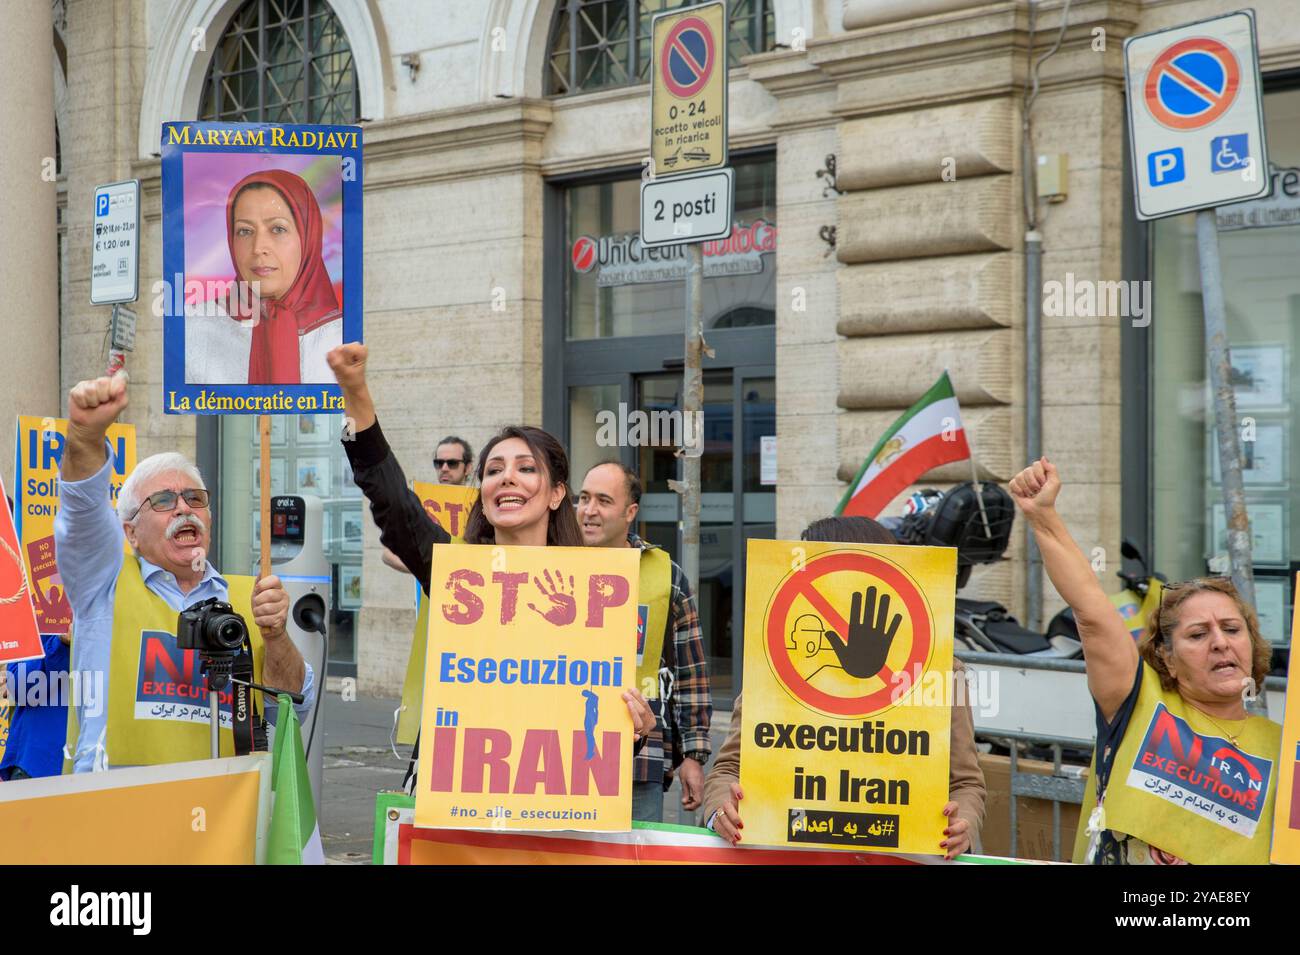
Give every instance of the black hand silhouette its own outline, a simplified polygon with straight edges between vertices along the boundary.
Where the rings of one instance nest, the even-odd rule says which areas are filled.
[[[877,588],[871,585],[864,594],[854,593],[851,600],[847,645],[835,631],[827,631],[826,636],[841,665],[850,676],[863,679],[876,675],[883,667],[902,620],[902,615],[896,612],[889,621],[890,596],[882,593],[877,608]]]

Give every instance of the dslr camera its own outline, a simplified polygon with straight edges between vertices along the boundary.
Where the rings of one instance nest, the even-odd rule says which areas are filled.
[[[199,651],[201,655],[236,654],[242,647],[248,631],[245,621],[229,604],[212,597],[180,612],[177,625],[176,640],[178,649]]]
[[[206,671],[210,690],[223,690],[229,683],[235,659],[241,650],[249,633],[246,623],[230,604],[212,597],[180,612],[177,623],[176,642],[178,649],[198,651]]]

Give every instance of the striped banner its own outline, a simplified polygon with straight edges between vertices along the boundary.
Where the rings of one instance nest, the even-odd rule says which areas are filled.
[[[387,865],[783,865],[906,865],[1033,864],[1005,858],[967,855],[946,863],[941,856],[851,852],[803,848],[731,847],[711,832],[700,828],[634,822],[632,832],[535,832],[429,829],[415,827],[412,797],[397,793],[378,794],[373,863]]]

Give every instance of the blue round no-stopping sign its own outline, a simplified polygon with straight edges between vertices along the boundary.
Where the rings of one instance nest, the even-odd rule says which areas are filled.
[[[717,58],[714,35],[706,22],[697,17],[687,17],[670,30],[661,50],[661,67],[665,86],[675,96],[685,98],[693,97],[706,85],[712,74]]]

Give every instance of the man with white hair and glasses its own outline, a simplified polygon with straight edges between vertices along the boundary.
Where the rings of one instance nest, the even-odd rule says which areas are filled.
[[[61,466],[59,511],[55,521],[56,559],[73,611],[72,671],[98,684],[94,692],[74,695],[69,740],[74,772],[205,758],[210,757],[210,714],[206,681],[196,651],[176,649],[177,613],[211,598],[230,604],[248,625],[254,682],[303,694],[303,703],[296,706],[300,717],[309,713],[315,694],[314,674],[286,632],[289,598],[277,576],[254,579],[220,575],[207,558],[212,517],[208,491],[196,467],[180,453],[164,453],[141,460],[121,489],[115,511],[110,499],[111,450],[105,432],[127,405],[126,377],[119,375],[80,382],[70,393],[68,433]],[[229,688],[222,698],[221,756],[234,755]],[[274,722],[275,700],[267,693],[263,708]],[[124,555],[124,538],[135,554]]]

